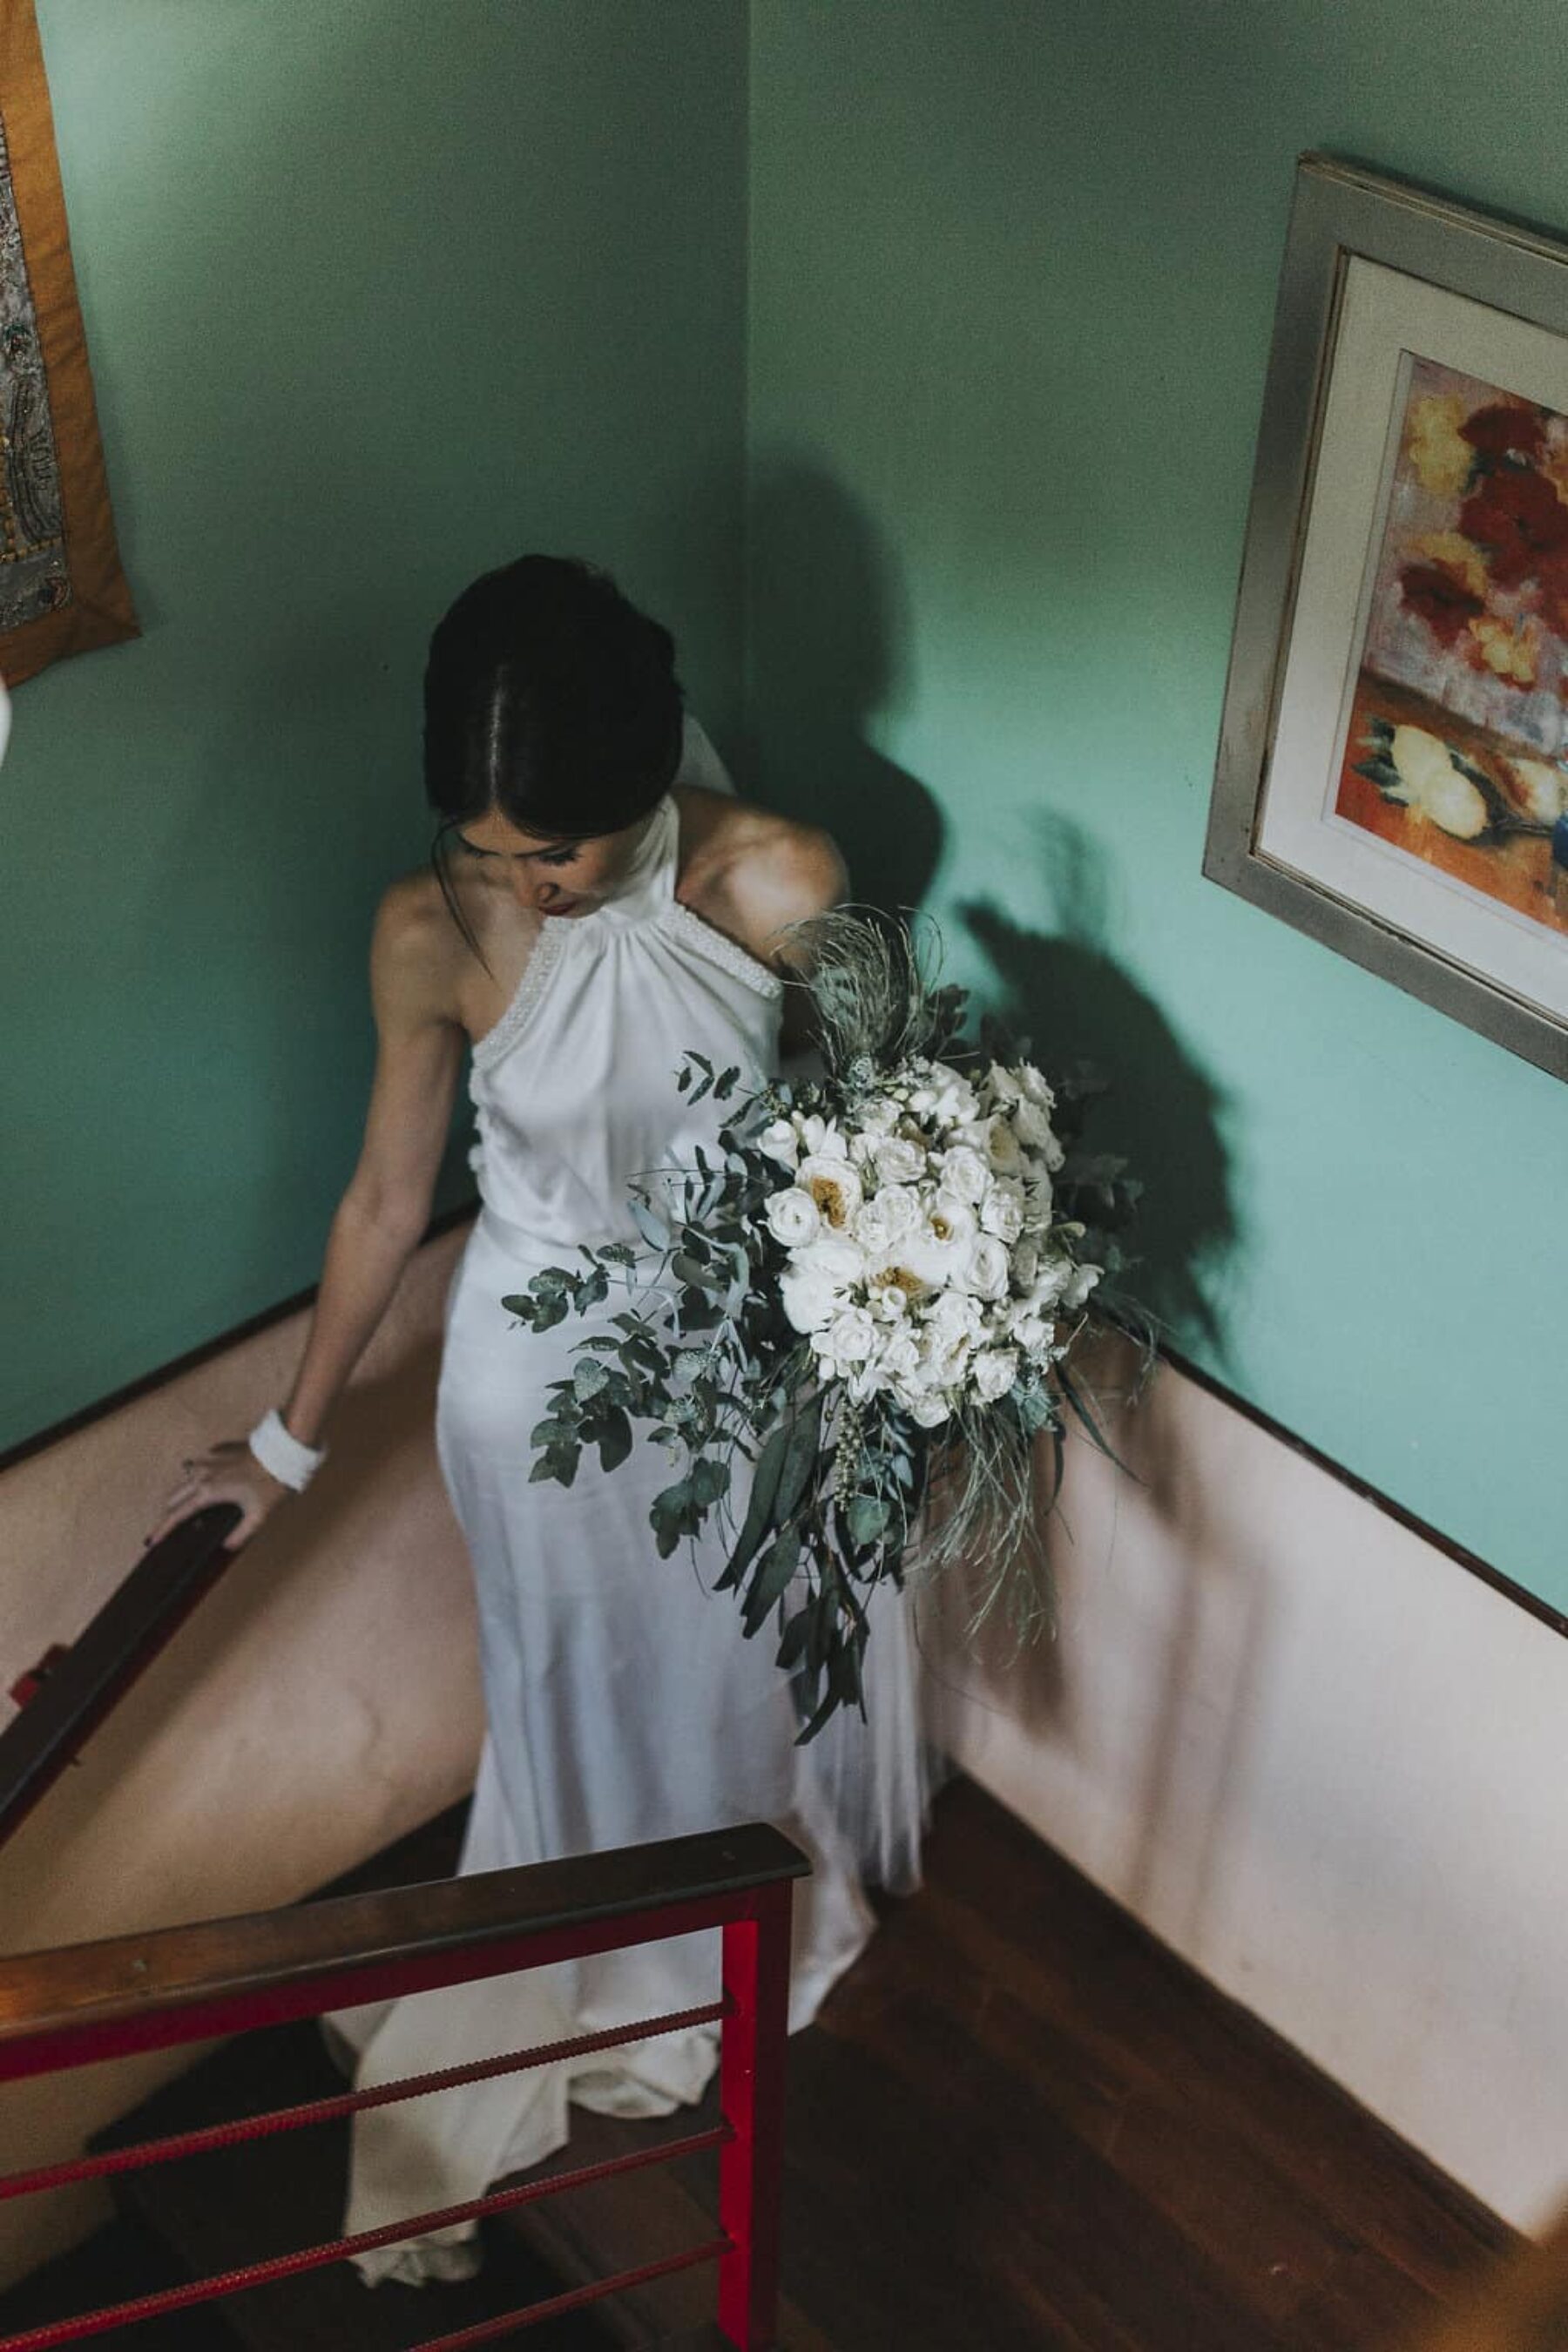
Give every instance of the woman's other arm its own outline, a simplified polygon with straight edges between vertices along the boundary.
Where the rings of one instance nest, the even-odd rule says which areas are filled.
[[[391,1301],[405,1267],[426,1229],[462,1058],[464,1037],[452,1012],[450,921],[421,876],[393,886],[379,909],[373,942],[370,975],[379,1048],[359,1162],[331,1220],[318,1294],[299,1369],[282,1412],[288,1433],[307,1446],[318,1445],[331,1412]],[[247,1540],[289,1490],[257,1463],[245,1440],[229,1440],[191,1463],[147,1540],[153,1543],[188,1513],[216,1501],[236,1500],[244,1514],[229,1542]]]

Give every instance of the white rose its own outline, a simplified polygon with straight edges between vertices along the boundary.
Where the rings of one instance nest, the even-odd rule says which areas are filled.
[[[1024,1204],[1020,1190],[1005,1179],[995,1183],[981,1206],[980,1220],[983,1230],[1009,1245],[1019,1240],[1023,1228]]]
[[[1045,1175],[1029,1178],[1025,1186],[1026,1209],[1025,1230],[1041,1235],[1047,1234],[1056,1217],[1053,1189],[1049,1178]]]
[[[867,1268],[863,1252],[826,1233],[797,1252],[780,1279],[781,1300],[791,1327],[805,1334],[816,1331],[849,1303],[851,1286],[864,1279]]]
[[[1039,1360],[1049,1349],[1055,1335],[1055,1325],[1026,1304],[1012,1318],[1009,1336],[1016,1346],[1028,1360]]]
[[[859,1177],[847,1158],[813,1151],[804,1157],[795,1174],[798,1187],[812,1198],[825,1223],[839,1234],[849,1228],[864,1197]]]
[[[1016,1383],[1018,1369],[1018,1357],[1015,1349],[982,1349],[973,1358],[970,1371],[977,1393],[982,1402],[992,1403],[1007,1394]]]
[[[795,1264],[784,1270],[780,1282],[781,1301],[786,1317],[794,1329],[805,1334],[814,1333],[825,1327],[842,1309],[844,1291],[819,1269],[806,1264]]]
[[[970,1249],[963,1277],[969,1288],[981,1298],[999,1298],[1006,1294],[1010,1271],[1010,1256],[1005,1244],[994,1235],[983,1233],[975,1238]]]
[[[983,1311],[974,1297],[951,1289],[931,1301],[923,1317],[923,1332],[945,1340],[961,1339],[970,1340],[979,1334],[983,1324]]]
[[[921,1360],[917,1343],[907,1328],[900,1328],[888,1336],[880,1338],[877,1360],[878,1367],[889,1381],[911,1386],[917,1383]]]
[[[1055,1307],[1061,1299],[1073,1272],[1070,1263],[1065,1259],[1056,1258],[1041,1262],[1027,1286],[1027,1302],[1036,1311],[1044,1312]]]
[[[1022,1158],[1018,1138],[1011,1120],[998,1114],[988,1122],[986,1148],[991,1169],[998,1174],[1013,1175],[1020,1169]]]
[[[1055,1141],[1049,1120],[1042,1108],[1032,1101],[1025,1100],[1019,1103],[1013,1114],[1012,1125],[1018,1140],[1030,1150],[1044,1153]]]
[[[862,1307],[850,1307],[839,1313],[819,1339],[819,1353],[824,1346],[840,1366],[863,1363],[873,1355],[878,1344],[878,1332],[870,1314]]]
[[[903,1392],[898,1399],[919,1426],[929,1428],[939,1426],[950,1417],[951,1407],[947,1399],[940,1391],[923,1390]]]
[[[889,1186],[877,1192],[857,1211],[853,1227],[856,1241],[875,1257],[884,1258],[914,1232],[921,1222],[921,1209],[917,1195],[906,1187]]]
[[[992,1097],[997,1104],[1011,1105],[1020,1100],[1022,1090],[1018,1076],[1005,1066],[993,1062],[987,1074],[986,1085]]]
[[[808,1193],[797,1186],[790,1186],[771,1196],[766,1205],[766,1222],[774,1238],[786,1247],[795,1250],[808,1243],[822,1231],[822,1217],[816,1202]]]
[[[842,1160],[846,1157],[844,1140],[837,1128],[831,1122],[816,1114],[797,1114],[795,1123],[805,1152]]]
[[[1052,1089],[1038,1068],[1031,1063],[1024,1062],[1017,1066],[1016,1074],[1024,1095],[1030,1100],[1047,1111],[1054,1107],[1056,1098]]]
[[[937,1159],[936,1165],[942,1190],[973,1205],[981,1202],[989,1188],[990,1178],[986,1161],[974,1148],[962,1144],[942,1152]]]
[[[944,1126],[974,1119],[978,1106],[974,1090],[962,1076],[946,1064],[933,1061],[922,1079],[910,1089],[910,1107],[920,1117]]]
[[[890,1136],[898,1125],[899,1110],[897,1104],[888,1096],[878,1096],[863,1106],[857,1114],[860,1132],[874,1139],[883,1139]]]
[[[877,1140],[872,1151],[878,1179],[883,1185],[905,1185],[917,1181],[925,1172],[927,1154],[920,1146],[901,1136],[890,1135]]]
[[[790,1119],[781,1118],[770,1123],[758,1138],[758,1148],[768,1156],[793,1171],[798,1161],[800,1146],[794,1124]]]

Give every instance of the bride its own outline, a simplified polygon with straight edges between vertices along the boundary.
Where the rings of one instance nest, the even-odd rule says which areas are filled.
[[[360,1161],[332,1221],[314,1314],[292,1390],[250,1434],[189,1463],[155,1536],[197,1507],[235,1500],[243,1542],[321,1466],[328,1417],[425,1232],[465,1053],[470,1047],[480,1208],[448,1297],[437,1418],[437,1454],[476,1577],[487,1731],[460,1870],[490,1870],[767,1818],[796,1838],[814,1865],[797,1894],[790,2026],[806,2025],[873,1926],[862,1884],[913,1885],[926,1790],[909,1627],[890,1592],[869,1649],[866,1721],[845,1710],[805,1748],[765,1637],[744,1642],[731,1600],[710,1592],[726,1556],[719,1530],[668,1562],[657,1559],[647,1507],[672,1474],[659,1447],[641,1443],[612,1475],[585,1457],[572,1489],[531,1482],[531,1433],[591,1322],[526,1332],[500,1305],[536,1271],[614,1238],[637,1245],[627,1182],[712,1140],[721,1113],[679,1094],[674,1076],[689,1050],[755,1076],[776,1069],[796,925],[843,897],[842,861],[828,836],[736,801],[711,745],[682,707],[671,637],[587,564],[534,554],[479,579],[434,632],[425,679],[425,782],[438,824],[430,869],[395,883],[378,911],[370,967],[380,1047]],[[347,2231],[467,2200],[565,2143],[568,2101],[616,2114],[658,2115],[700,2097],[715,2063],[714,2029],[702,2028],[361,2115],[356,2121]],[[328,2028],[364,2085],[705,2003],[718,1991],[718,1936],[708,1933],[342,2013]],[[365,2276],[461,2275],[476,2260],[471,2225],[363,2258]]]

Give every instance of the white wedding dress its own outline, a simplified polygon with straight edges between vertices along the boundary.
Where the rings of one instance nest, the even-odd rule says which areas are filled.
[[[803,2027],[871,1932],[863,1879],[900,1889],[916,1883],[927,1784],[911,1631],[897,1594],[874,1610],[867,1682],[868,1722],[843,1712],[804,1749],[769,1628],[744,1641],[734,1595],[710,1591],[726,1556],[720,1531],[661,1561],[647,1518],[651,1497],[679,1473],[641,1430],[631,1458],[609,1475],[585,1453],[572,1488],[531,1481],[531,1433],[593,1321],[574,1316],[543,1335],[521,1328],[500,1303],[544,1265],[579,1264],[579,1244],[637,1239],[627,1183],[712,1141],[721,1112],[686,1102],[674,1080],[688,1050],[758,1076],[776,1066],[782,987],[771,971],[678,901],[679,810],[668,796],[652,816],[624,893],[585,918],[548,919],[513,1002],[472,1055],[481,1211],[452,1285],[438,1400],[437,1451],[476,1575],[488,1730],[460,1870],[485,1871],[766,1819],[791,1833],[812,1858],[814,1876],[797,1884],[790,2027]],[[568,2102],[623,2114],[659,2115],[700,2097],[715,2064],[711,2026],[363,2113],[355,2120],[347,2225],[351,2232],[479,2195],[496,2178],[542,2161],[568,2139]],[[353,2046],[361,2086],[712,2001],[720,1990],[717,1931],[339,2013],[328,2036]],[[366,2279],[451,2277],[473,2268],[472,2231],[459,2227],[361,2259]],[[691,721],[682,777],[713,782],[714,754]]]

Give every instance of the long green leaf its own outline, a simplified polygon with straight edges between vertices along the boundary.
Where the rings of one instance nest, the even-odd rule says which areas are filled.
[[[748,1639],[756,1633],[771,1609],[787,1589],[798,1568],[803,1545],[799,1530],[785,1527],[774,1539],[762,1558],[746,1597],[743,1612],[743,1631]]]
[[[752,1481],[746,1515],[738,1538],[717,1590],[738,1588],[771,1526],[774,1525],[774,1512],[788,1447],[788,1427],[782,1423],[772,1433],[760,1456]]]
[[[788,1520],[797,1509],[805,1495],[816,1462],[820,1435],[821,1395],[814,1395],[790,1426],[787,1448],[780,1479],[775,1515],[780,1523]]]

